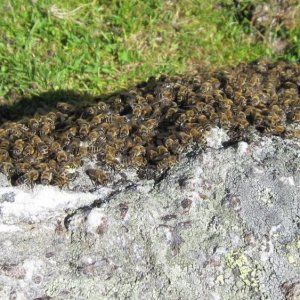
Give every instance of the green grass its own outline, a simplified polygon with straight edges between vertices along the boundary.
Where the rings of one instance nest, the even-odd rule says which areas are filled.
[[[66,1],[50,0],[13,0],[1,0],[0,5],[0,98],[5,99],[36,94],[51,90],[72,90],[96,95],[109,92],[130,86],[151,76],[161,73],[173,74],[186,72],[207,65],[223,66],[257,59],[261,57],[276,57],[264,41],[253,42],[247,22],[241,22],[234,11],[218,4],[231,1],[180,0],[176,1],[158,0],[104,1],[70,0]],[[291,61],[299,61],[300,28],[296,28],[287,35],[293,46],[282,57]]]

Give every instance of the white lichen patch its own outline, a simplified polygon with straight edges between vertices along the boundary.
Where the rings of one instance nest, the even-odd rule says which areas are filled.
[[[238,143],[238,147],[237,152],[239,156],[243,156],[247,155],[248,151],[249,151],[249,147],[248,143],[247,143],[243,141]]]
[[[102,234],[105,230],[107,226],[107,217],[106,215],[101,208],[95,208],[88,214],[86,222],[86,229],[88,233],[98,234]]]
[[[0,200],[3,196],[5,200],[7,194],[13,195],[12,200],[0,202],[0,205],[2,220],[12,222],[20,220],[24,220],[37,221],[46,219],[62,212],[67,209],[78,208],[78,207],[91,204],[94,200],[98,198],[102,195],[105,196],[110,191],[107,189],[101,189],[102,193],[97,192],[97,194],[89,193],[83,193],[59,190],[59,188],[51,186],[45,186],[37,185],[32,190],[28,189],[23,189],[19,187],[8,187],[0,188]]]
[[[295,186],[294,178],[292,177],[280,177],[279,180],[285,184]]]
[[[229,138],[225,130],[221,128],[215,127],[217,128],[213,128],[207,133],[206,138],[206,142],[207,146],[215,149],[219,149],[223,147],[222,144],[223,143],[229,140]]]

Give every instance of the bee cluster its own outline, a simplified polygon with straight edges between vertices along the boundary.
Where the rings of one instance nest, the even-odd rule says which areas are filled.
[[[296,65],[289,65],[283,62],[273,63],[260,62],[252,65],[242,65],[226,71],[199,72],[193,76],[173,77],[161,76],[158,80],[152,78],[130,90],[86,106],[76,107],[70,104],[59,102],[55,110],[44,115],[36,116],[16,122],[6,122],[0,129],[0,171],[9,177],[15,185],[24,184],[31,185],[35,183],[56,185],[60,187],[67,187],[74,174],[73,170],[81,166],[84,158],[96,156],[99,168],[86,170],[87,174],[95,184],[107,184],[110,180],[110,174],[129,167],[141,170],[151,167],[161,173],[175,164],[183,150],[190,144],[205,145],[205,136],[209,128],[219,126],[236,135],[241,135],[251,127],[263,133],[277,135],[290,138],[300,138],[300,130],[290,129],[290,124],[300,122],[300,67]]]

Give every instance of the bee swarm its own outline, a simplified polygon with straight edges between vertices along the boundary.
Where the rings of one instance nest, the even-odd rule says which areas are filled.
[[[162,173],[175,164],[180,154],[191,144],[205,146],[206,134],[212,127],[218,126],[228,131],[230,136],[238,141],[252,127],[265,134],[278,135],[287,138],[300,138],[300,130],[293,128],[293,123],[300,123],[300,65],[290,65],[283,62],[269,63],[263,61],[250,65],[242,64],[235,68],[224,71],[215,71],[199,73],[193,76],[173,77],[162,76],[157,80],[152,78],[129,91],[120,93],[102,101],[86,106],[76,107],[70,104],[61,102],[57,103],[56,111],[15,122],[6,122],[0,129],[0,171],[10,178],[13,184],[24,184],[31,185],[39,183],[67,187],[74,174],[74,170],[82,165],[83,158],[96,156],[99,169],[89,169],[85,172],[95,184],[107,184],[112,173],[128,167],[139,169],[153,168]]]

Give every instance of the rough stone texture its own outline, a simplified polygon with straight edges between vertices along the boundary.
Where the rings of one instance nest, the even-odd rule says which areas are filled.
[[[16,198],[17,192],[5,187],[5,179],[1,177],[0,201],[1,217],[0,232],[0,299],[221,299],[300,299],[300,143],[275,137],[261,137],[254,135],[250,143],[240,142],[235,145],[224,147],[214,139],[209,140],[207,150],[191,150],[160,180],[139,180],[133,176],[123,187],[91,190],[86,199],[83,194],[52,208],[49,214],[43,209],[22,215]],[[221,131],[211,132],[225,141],[227,137]],[[90,183],[86,178],[80,177],[79,181],[86,188]]]

